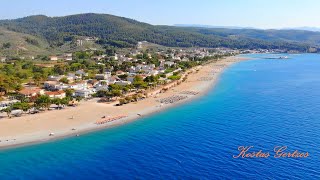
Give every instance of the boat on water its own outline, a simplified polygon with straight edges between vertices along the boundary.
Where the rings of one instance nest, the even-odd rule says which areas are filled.
[[[289,59],[288,56],[280,56],[279,59]]]
[[[278,57],[268,57],[265,59],[280,59],[284,60],[285,59],[289,59],[289,57],[287,56],[280,56]]]

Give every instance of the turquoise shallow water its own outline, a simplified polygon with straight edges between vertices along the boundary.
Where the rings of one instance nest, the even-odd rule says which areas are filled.
[[[320,179],[320,168],[319,164],[320,156],[320,118],[320,55],[306,54],[304,55],[290,55],[291,60],[271,60],[263,59],[266,55],[250,55],[262,60],[255,60],[245,61],[234,65],[223,73],[217,86],[207,95],[187,104],[172,109],[123,126],[75,137],[42,144],[0,151],[0,179],[149,179],[246,179],[250,178],[259,179]],[[267,159],[235,159],[231,156],[238,154],[237,146],[251,146],[256,150],[272,151],[275,146],[288,146],[290,150],[308,151],[310,156],[304,159],[276,159],[271,157]]]

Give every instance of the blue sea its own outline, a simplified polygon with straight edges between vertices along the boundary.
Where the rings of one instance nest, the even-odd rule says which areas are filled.
[[[263,58],[281,55],[259,55],[248,55],[259,60],[244,61],[233,65],[222,74],[218,84],[206,95],[188,103],[160,113],[122,126],[46,143],[0,151],[0,179],[105,179],[320,179],[320,54],[287,55],[291,58],[287,60],[272,60]],[[270,158],[232,158],[239,153],[238,146],[254,146],[252,150],[270,152]],[[273,150],[275,146],[288,146],[287,153],[296,150],[300,152],[308,152],[309,156],[305,158],[273,158]]]

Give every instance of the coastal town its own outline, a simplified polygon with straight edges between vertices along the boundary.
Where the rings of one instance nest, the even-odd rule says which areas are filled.
[[[22,133],[13,135],[11,131],[1,128],[0,146],[12,145],[42,139],[46,137],[59,137],[75,133],[78,137],[80,132],[101,127],[108,127],[123,123],[154,113],[203,94],[217,81],[220,73],[228,66],[243,59],[235,55],[250,53],[273,52],[278,50],[242,50],[223,48],[150,48],[148,42],[139,42],[136,48],[129,49],[108,49],[104,51],[92,49],[49,56],[43,60],[21,58],[16,60],[12,59],[5,59],[0,65],[0,83],[1,98],[0,105],[0,118],[2,123],[7,123],[8,129],[15,129]]]
[[[33,56],[28,61],[24,56],[17,60],[12,59],[8,60],[4,57],[1,58],[0,89],[1,92],[0,111],[7,114],[8,117],[12,117],[38,113],[47,109],[58,109],[67,106],[76,106],[80,100],[87,100],[95,97],[99,98],[99,102],[111,103],[117,101],[116,105],[121,105],[145,98],[154,90],[176,81],[185,81],[186,71],[200,65],[210,60],[217,60],[223,57],[244,53],[244,51],[234,50],[222,48],[212,49],[201,48],[185,49],[170,48],[165,51],[153,51],[149,49],[143,50],[142,47],[144,42],[139,42],[136,48],[121,54],[114,51],[106,53],[100,50],[92,49],[88,49],[83,51],[49,56],[49,61],[36,61]],[[78,40],[77,43],[80,47],[83,40]],[[87,38],[87,42],[95,38]]]

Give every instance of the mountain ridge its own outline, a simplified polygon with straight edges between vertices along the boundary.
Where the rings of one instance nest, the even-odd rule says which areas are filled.
[[[266,49],[281,49],[294,50],[303,52],[307,52],[310,47],[318,48],[320,44],[320,33],[308,31],[290,30],[271,30],[249,29],[206,28],[204,27],[181,27],[158,25],[153,25],[128,18],[107,14],[85,13],[66,16],[55,17],[51,17],[43,15],[36,15],[10,20],[0,20],[0,27],[16,32],[28,34],[41,38],[47,41],[52,48],[58,47],[68,42],[73,41],[82,36],[95,37],[99,39],[96,43],[103,46],[130,47],[134,47],[138,41],[145,41],[166,46],[177,47],[209,47],[211,48],[222,47],[244,49],[253,49],[257,48]]]

